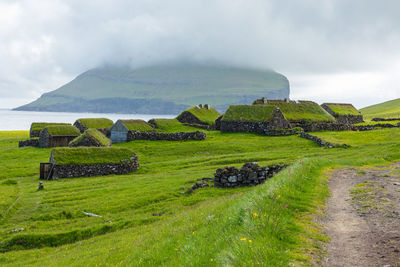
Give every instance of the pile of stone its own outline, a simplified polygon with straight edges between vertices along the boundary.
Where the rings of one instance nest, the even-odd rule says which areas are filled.
[[[359,131],[366,131],[373,130],[377,128],[393,128],[400,127],[400,123],[399,123],[396,125],[386,123],[378,123],[380,124],[368,125],[362,125],[356,126]]]
[[[255,161],[254,163],[246,163],[242,166],[240,170],[234,167],[228,167],[217,169],[214,175],[214,183],[215,187],[229,187],[248,186],[252,186],[264,183],[268,179],[274,176],[278,172],[287,167],[287,165],[278,164],[265,167],[259,167]]]
[[[207,178],[201,178],[197,179],[197,181],[193,186],[188,189],[189,194],[190,193],[197,189],[207,187],[211,186],[210,185],[210,181],[211,183],[213,179],[211,178],[205,177]]]
[[[129,131],[127,136],[127,140],[129,141],[138,140],[149,140],[153,141],[158,140],[177,141],[188,140],[205,140],[207,136],[204,132],[197,131],[195,132],[189,132],[167,133],[160,133],[153,131],[149,131],[145,132],[141,131]]]

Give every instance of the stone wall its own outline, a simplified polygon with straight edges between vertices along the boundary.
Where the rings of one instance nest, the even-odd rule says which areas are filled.
[[[32,138],[39,137],[40,136],[40,132],[42,131],[38,130],[30,130],[30,137]]]
[[[314,122],[296,121],[292,121],[290,122],[293,127],[302,127],[305,132],[322,131],[346,131],[350,130],[355,131],[357,130],[357,127],[353,125],[349,124],[345,124],[333,122]]]
[[[216,119],[215,122],[215,128],[216,130],[220,130],[221,128],[221,121],[223,117],[223,115],[222,115]]]
[[[197,131],[195,132],[189,132],[167,133],[160,133],[152,131],[147,132],[137,131],[129,131],[127,135],[127,141],[140,140],[148,140],[152,141],[159,140],[178,141],[189,140],[205,140],[207,136],[204,132]]]
[[[214,175],[214,183],[215,187],[227,187],[248,186],[252,186],[264,183],[268,179],[275,175],[278,172],[287,167],[287,165],[273,165],[265,167],[259,167],[257,163],[246,163],[239,169],[232,167],[228,167],[217,169]]]
[[[364,125],[356,126],[359,131],[366,131],[373,130],[377,128],[393,128],[400,127],[400,123],[399,123],[396,125],[385,123],[387,124],[383,123],[382,124],[368,125]]]
[[[191,113],[187,111],[183,111],[177,118],[177,120],[182,123],[199,124],[207,124],[203,122],[194,115]]]
[[[223,132],[249,132],[261,134],[267,134],[270,126],[270,123],[267,121],[256,122],[244,121],[225,121],[221,120],[220,123],[220,131]]]
[[[362,115],[335,115],[335,119],[336,118],[338,123],[343,124],[353,124],[362,123],[364,122],[363,117]]]
[[[215,130],[215,126],[205,125],[196,124],[186,123],[182,123],[183,125],[197,128],[201,129],[210,130]]]
[[[349,145],[345,144],[338,144],[327,142],[316,136],[311,135],[303,132],[303,133],[300,134],[300,137],[310,140],[314,142],[321,147],[330,148],[345,147],[349,147]]]
[[[131,172],[139,168],[139,163],[138,158],[139,157],[135,156],[121,163],[94,164],[88,164],[66,165],[62,165],[54,164],[51,172],[50,179],[70,178],[77,177],[81,177],[98,176],[116,174],[123,174]]]
[[[34,147],[39,147],[39,139],[27,139],[29,140],[19,141],[19,147],[25,147],[29,146]]]
[[[374,118],[371,120],[376,122],[381,121],[400,121],[400,118],[391,118],[387,119],[383,118]]]

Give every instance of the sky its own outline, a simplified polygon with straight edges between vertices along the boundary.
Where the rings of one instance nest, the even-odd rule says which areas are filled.
[[[319,103],[328,102],[351,102],[358,108],[400,97],[399,77],[400,71],[400,1],[394,0],[246,0],[79,0],[0,0],[0,84],[0,108],[10,108],[25,104],[36,99],[42,94],[56,89],[88,69],[106,64],[130,64],[135,67],[171,60],[216,61],[236,66],[276,70],[288,77],[291,85],[291,98],[313,100]]]

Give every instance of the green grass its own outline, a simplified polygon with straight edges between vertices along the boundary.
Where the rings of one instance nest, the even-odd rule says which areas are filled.
[[[217,118],[221,116],[221,115],[218,111],[211,107],[208,109],[204,107],[200,108],[196,106],[194,106],[184,111],[189,112],[195,116],[201,121],[209,125],[214,125]]]
[[[364,108],[360,110],[362,114],[366,120],[370,120],[374,118],[400,118],[400,98],[398,99],[397,99],[378,104],[367,107]]]
[[[69,146],[75,146],[75,145],[80,143],[84,138],[90,138],[94,140],[95,140],[95,142],[101,146],[111,146],[111,140],[108,138],[103,134],[101,132],[94,128],[90,128],[86,130],[85,131],[85,132],[70,142]]]
[[[272,119],[274,110],[277,109],[272,105],[231,105],[225,113],[222,119],[224,121],[248,121],[252,122],[263,121],[268,121]]]
[[[53,148],[52,153],[56,164],[64,165],[73,164],[90,164],[113,163],[121,163],[121,161],[129,159],[134,156],[134,150],[126,148],[106,147],[87,147],[69,148],[61,147],[59,148]]]
[[[39,131],[44,130],[42,129],[49,126],[60,125],[72,125],[68,123],[50,123],[40,122],[36,122],[31,124],[31,131]]]
[[[335,121],[334,117],[325,111],[321,106],[316,103],[309,101],[300,101],[297,103],[293,101],[287,103],[283,101],[276,102],[272,105],[279,107],[287,120],[292,121],[301,121],[324,122],[330,122]]]
[[[326,104],[335,114],[340,115],[360,115],[360,113],[354,106],[350,105],[332,104]]]
[[[121,122],[129,129],[127,130],[138,131],[151,131],[155,129],[145,121],[143,120],[121,120]]]
[[[379,124],[385,124],[398,125],[400,122],[400,120],[396,120],[394,121],[371,121],[362,123],[354,124],[357,126],[376,125]]]
[[[114,124],[112,120],[105,118],[81,118],[77,120],[79,122],[84,126],[88,128],[94,128],[98,129],[103,128],[109,128]]]
[[[317,241],[327,240],[313,220],[313,216],[323,204],[328,194],[326,170],[346,166],[381,165],[400,160],[400,128],[363,132],[312,133],[325,136],[352,145],[347,149],[322,149],[311,141],[295,136],[283,136],[273,137],[244,133],[223,133],[216,131],[207,131],[207,139],[201,142],[139,141],[117,144],[113,147],[132,149],[138,153],[141,166],[139,170],[130,174],[44,181],[44,190],[37,191],[39,168],[39,163],[48,161],[51,150],[30,147],[18,149],[17,143],[28,136],[27,132],[0,132],[0,240],[8,251],[0,255],[0,266],[118,265],[129,266],[241,266],[264,265],[276,266],[307,265],[310,261],[310,251],[317,253],[319,246]],[[277,163],[288,163],[292,166],[260,186],[224,189],[211,187],[200,189],[191,194],[184,193],[195,183],[197,178],[211,177],[217,168],[228,166],[240,167],[243,163],[256,161],[262,166]],[[83,211],[97,214],[104,217],[86,217]],[[25,228],[20,233],[10,231]]]
[[[153,122],[158,133],[159,132],[171,133],[178,132],[190,132],[197,131],[198,129],[193,127],[187,126],[186,126],[181,123],[176,119],[165,119],[161,118],[163,119],[153,119]]]
[[[46,127],[45,127],[50,135],[55,136],[78,136],[80,135],[80,131],[75,127],[71,125],[51,125]]]

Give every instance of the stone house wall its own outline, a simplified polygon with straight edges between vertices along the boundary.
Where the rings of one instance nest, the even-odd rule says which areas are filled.
[[[43,148],[56,147],[64,147],[68,146],[71,141],[77,137],[77,135],[71,136],[52,136],[48,133],[47,129],[45,129],[41,131],[39,139],[39,147]]]
[[[19,142],[19,147],[25,147],[29,146],[34,147],[39,147],[39,139],[35,138],[36,139],[31,139],[20,141]]]

